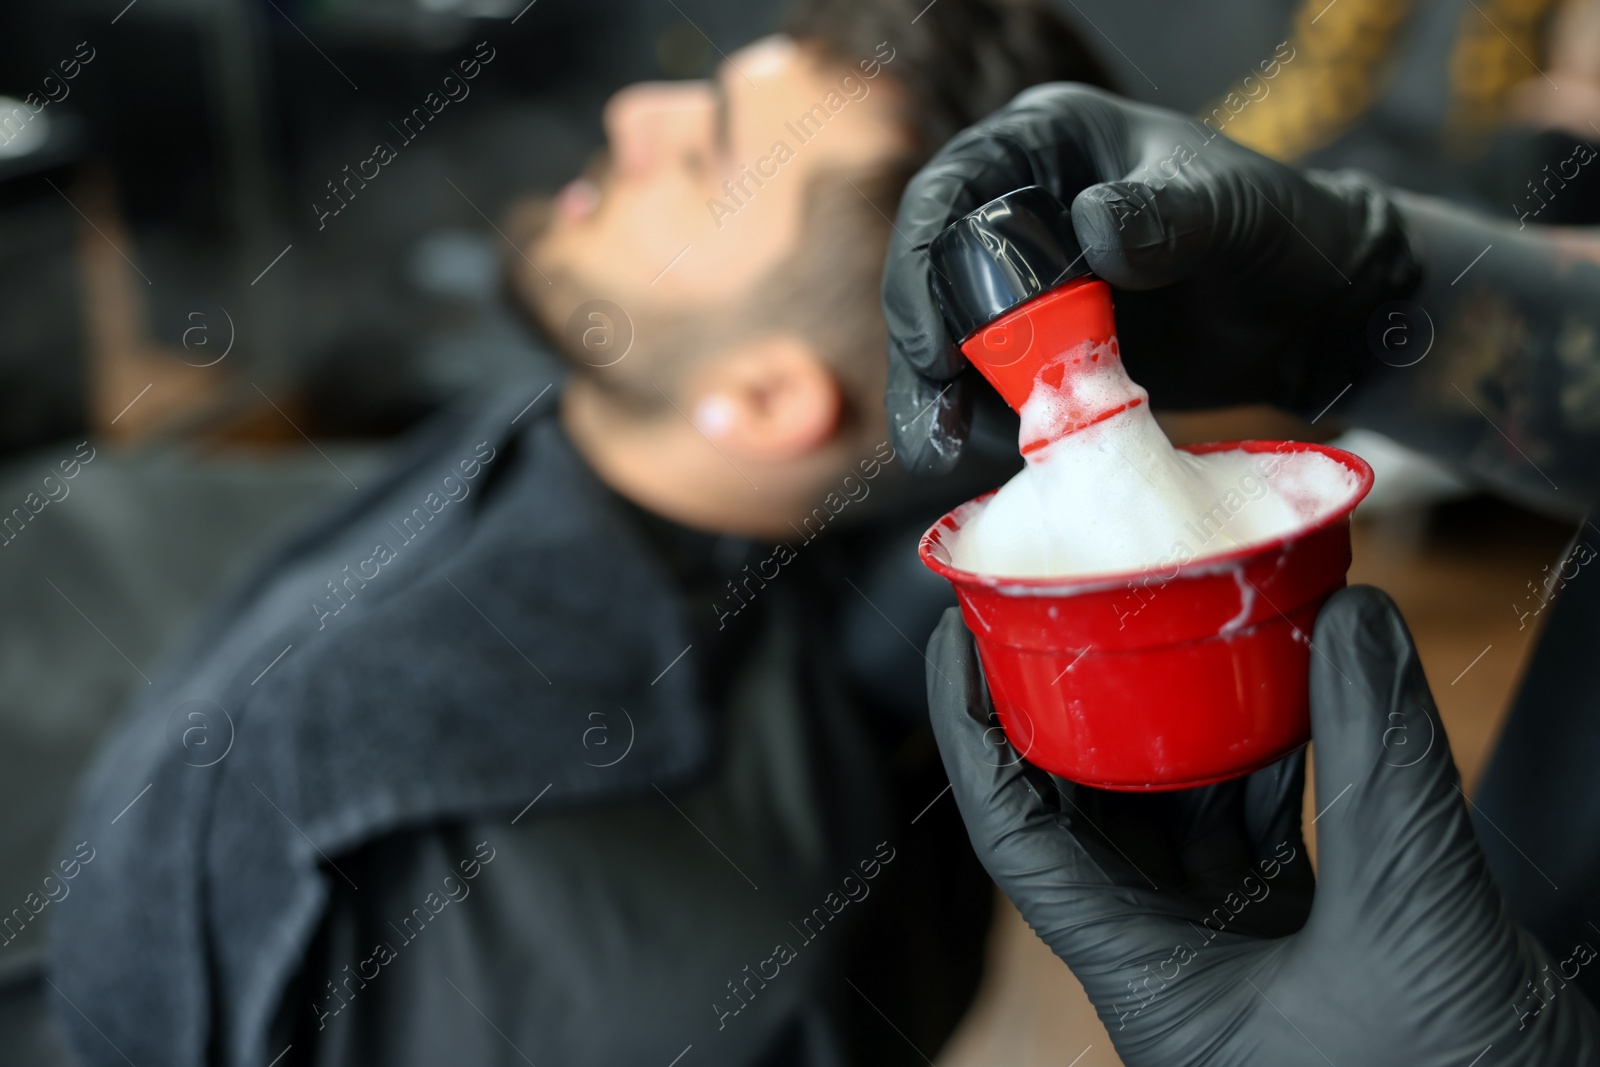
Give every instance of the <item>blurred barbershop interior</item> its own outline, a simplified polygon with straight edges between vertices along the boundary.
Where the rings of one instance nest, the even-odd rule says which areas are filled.
[[[1035,83],[1074,80],[1191,117],[1198,127],[1297,168],[1346,169],[1522,227],[1600,224],[1600,2],[1573,0],[60,0],[6,5],[0,48],[0,917],[0,1061],[22,1065],[134,1061],[277,1063],[629,1063],[1120,1064],[1089,997],[993,885],[973,854],[927,725],[925,645],[952,593],[916,561],[917,538],[940,514],[1015,470],[1015,422],[974,420],[974,442],[950,479],[913,478],[887,442],[881,359],[887,338],[876,295],[904,184],[948,139]],[[1155,413],[1174,443],[1265,438],[1332,442],[1371,463],[1377,486],[1355,513],[1352,581],[1385,589],[1408,620],[1469,799],[1485,770],[1552,605],[1600,546],[1580,499],[1541,479],[1486,477],[1347,422],[1333,393],[1320,414],[1250,404]],[[775,410],[814,384],[780,339],[814,336],[837,371],[848,476],[821,453],[778,470],[793,424],[749,446],[765,474],[749,479],[702,431],[739,415],[673,400],[698,351],[775,336],[759,388]],[[1530,325],[1487,288],[1462,316],[1373,320],[1373,353],[1457,384],[1462,417],[1505,407],[1530,371],[1508,354]],[[568,453],[537,452],[567,385],[618,371],[609,409],[684,429],[640,451],[699,457],[648,474],[622,451],[601,480],[641,486],[618,505]],[[1555,331],[1572,423],[1600,421],[1600,338],[1578,317]],[[95,765],[144,706],[181,779]],[[727,504],[747,481],[762,501],[825,500],[790,536]],[[1532,411],[1485,438],[1510,464],[1545,460]],[[593,522],[533,577],[518,570],[519,536],[556,538]],[[284,856],[306,849],[307,881],[282,876],[262,838],[282,833]],[[568,718],[493,734],[525,699]],[[260,732],[264,708],[298,708],[293,741]],[[393,533],[376,546],[339,532],[365,511]],[[312,595],[257,596],[269,574],[294,576]],[[131,871],[124,898],[91,884],[99,866]],[[1560,839],[1537,833],[1517,843],[1551,865]],[[515,497],[535,468],[555,486],[535,503]],[[561,604],[553,619],[514,621],[516,603]],[[315,763],[254,755],[274,745],[304,745]],[[400,918],[443,891],[422,934]],[[719,151],[734,161],[727,183],[701,183]],[[57,980],[101,951],[105,969]],[[833,922],[797,925],[826,899]]]

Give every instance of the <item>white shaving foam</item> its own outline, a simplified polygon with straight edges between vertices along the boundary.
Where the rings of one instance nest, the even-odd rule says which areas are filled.
[[[1347,503],[1360,485],[1356,473],[1318,452],[1252,453],[1239,450],[1196,455],[1174,449],[1153,418],[1143,389],[1129,379],[1112,347],[1109,356],[1056,389],[1039,379],[1022,410],[1021,444],[1050,438],[1064,425],[1077,424],[1083,411],[1103,411],[1134,400],[1137,404],[1028,453],[1026,466],[968,519],[947,542],[954,566],[973,572],[1010,577],[1082,576],[1147,569],[1165,571],[1178,564],[1276,538],[1307,525]]]

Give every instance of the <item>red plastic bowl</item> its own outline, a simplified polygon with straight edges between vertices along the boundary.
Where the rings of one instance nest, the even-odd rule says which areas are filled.
[[[1359,457],[1331,447],[1301,442],[1248,441],[1185,446],[1185,452],[1321,452],[1358,475],[1358,488],[1346,504],[1287,536],[1229,552],[1197,558],[1158,575],[1130,572],[1092,576],[1008,578],[969,572],[953,567],[944,541],[992,492],[965,503],[940,519],[923,537],[918,552],[923,563],[951,583],[977,647],[990,693],[1007,738],[1024,758],[1046,770],[1085,785],[1124,791],[1169,790],[1199,786],[1248,774],[1289,754],[1309,740],[1308,673],[1313,620],[1324,601],[1342,586],[1351,560],[1349,514],[1373,485],[1372,469]]]

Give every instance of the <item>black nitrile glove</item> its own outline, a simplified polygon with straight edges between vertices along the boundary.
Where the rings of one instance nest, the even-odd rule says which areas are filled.
[[[902,198],[886,268],[882,299],[890,336],[889,415],[895,447],[914,470],[941,474],[953,466],[967,437],[973,391],[989,392],[975,372],[968,371],[932,295],[926,246],[950,222],[999,195],[1030,184],[1043,185],[1071,206],[1074,228],[1090,268],[1113,287],[1121,351],[1131,376],[1148,389],[1155,406],[1190,408],[1262,402],[1311,415],[1356,379],[1373,310],[1414,290],[1420,271],[1397,211],[1380,185],[1353,174],[1301,173],[1238,145],[1185,115],[1136,104],[1084,86],[1057,84],[1030,89],[1000,111],[952,139],[911,181]]]
[[[1298,831],[1300,756],[1236,782],[1168,794],[1112,794],[1062,782],[1019,760],[994,725],[971,639],[955,610],[948,613],[930,643],[928,682],[934,730],[972,843],[989,872],[1034,930],[1080,978],[1128,1067],[1188,1065],[1475,1067],[1600,1063],[1600,1015],[1569,980],[1582,966],[1600,966],[1587,944],[1555,958],[1510,920],[1475,840],[1449,748],[1406,628],[1390,600],[1374,589],[1357,586],[1334,595],[1317,619],[1310,682],[1315,755],[1320,877],[1307,913],[1305,852]]]

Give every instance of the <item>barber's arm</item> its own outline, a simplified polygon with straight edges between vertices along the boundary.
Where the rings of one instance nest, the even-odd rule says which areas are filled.
[[[1236,782],[1165,794],[1115,794],[1075,786],[1031,767],[1012,750],[996,726],[970,636],[953,608],[929,644],[928,691],[935,735],[976,853],[1028,923],[1081,980],[1126,1065],[1403,1065],[1407,1067],[1588,1064],[1600,1062],[1600,1015],[1571,981],[1583,967],[1600,966],[1592,939],[1553,955],[1510,920],[1475,839],[1449,747],[1408,633],[1392,603],[1378,591],[1357,586],[1334,595],[1317,620],[1310,680],[1320,870],[1314,891],[1298,824],[1305,764],[1300,754]]]
[[[1348,397],[1342,421],[1368,427],[1457,465],[1509,496],[1576,515],[1600,506],[1600,230],[1544,227],[1491,220],[1438,200],[1391,193],[1415,254],[1424,267],[1417,292],[1402,304],[1376,309],[1367,322],[1367,368]]]
[[[1073,223],[1089,266],[1114,287],[1124,361],[1158,406],[1188,408],[1267,402],[1310,418],[1331,407],[1333,418],[1374,428],[1464,467],[1506,491],[1576,511],[1600,502],[1600,241],[1594,232],[1495,222],[1441,202],[1395,192],[1364,176],[1297,171],[1237,145],[1193,117],[1135,104],[1083,86],[1053,85],[1027,91],[1002,110],[948,142],[904,192],[884,284],[884,308],[890,331],[889,414],[897,448],[913,468],[938,474],[953,465],[967,439],[973,402],[998,403],[961,357],[931,296],[926,246],[946,224],[1003,192],[1042,183],[1072,207]]]

